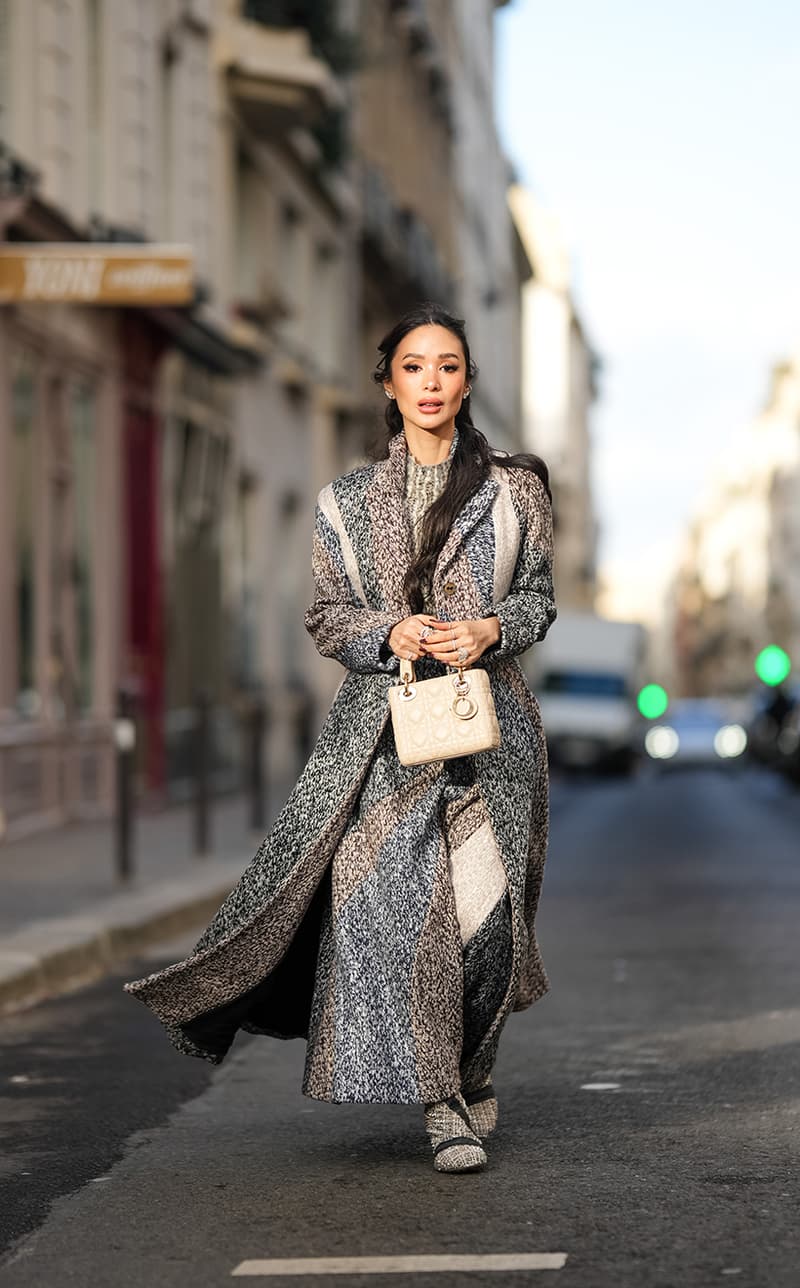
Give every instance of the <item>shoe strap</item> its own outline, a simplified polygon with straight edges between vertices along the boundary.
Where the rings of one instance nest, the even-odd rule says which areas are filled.
[[[473,1136],[455,1136],[441,1142],[434,1148],[433,1153],[434,1157],[438,1156],[442,1151],[458,1145],[468,1145],[474,1147],[482,1148],[480,1140]]]
[[[485,1087],[472,1092],[467,1092],[463,1093],[465,1102],[469,1107],[490,1100],[496,1099],[495,1091],[490,1083]]]

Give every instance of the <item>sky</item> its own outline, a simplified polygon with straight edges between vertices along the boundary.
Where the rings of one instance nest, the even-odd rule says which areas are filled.
[[[560,216],[572,257],[578,309],[603,364],[600,399],[593,414],[593,476],[601,529],[600,566],[623,613],[645,595],[651,612],[707,479],[742,425],[757,415],[767,393],[771,366],[800,348],[800,5],[789,0],[515,0],[496,15],[498,122],[503,144],[520,180]]]

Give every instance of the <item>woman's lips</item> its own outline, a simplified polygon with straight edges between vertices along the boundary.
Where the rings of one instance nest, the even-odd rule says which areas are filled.
[[[418,408],[422,411],[431,414],[439,411],[443,405],[443,402],[422,402],[418,404]]]

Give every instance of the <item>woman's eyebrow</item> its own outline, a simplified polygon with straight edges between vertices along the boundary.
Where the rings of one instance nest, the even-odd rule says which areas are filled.
[[[443,353],[438,356],[440,360],[447,358],[459,360],[460,355],[453,353]],[[422,360],[424,359],[424,355],[412,353],[407,353],[402,360],[403,361],[409,358],[414,358]]]

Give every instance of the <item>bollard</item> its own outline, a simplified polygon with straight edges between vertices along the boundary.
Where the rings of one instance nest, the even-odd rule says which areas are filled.
[[[250,829],[263,835],[266,826],[266,787],[264,763],[264,739],[267,727],[267,707],[263,693],[258,692],[253,695],[249,716],[249,745],[248,768],[250,804]]]
[[[131,878],[133,866],[134,782],[136,731],[133,718],[134,702],[132,694],[121,687],[117,694],[117,714],[114,724],[114,740],[116,751],[115,867],[118,880],[124,882]]]
[[[314,699],[311,690],[304,685],[299,688],[298,709],[296,719],[296,744],[299,761],[300,772],[309,759],[312,748],[312,726],[314,711]]]
[[[196,697],[196,711],[194,759],[195,771],[194,816],[194,853],[197,858],[210,854],[211,840],[210,797],[210,777],[211,741],[210,700],[207,692],[199,691]]]

